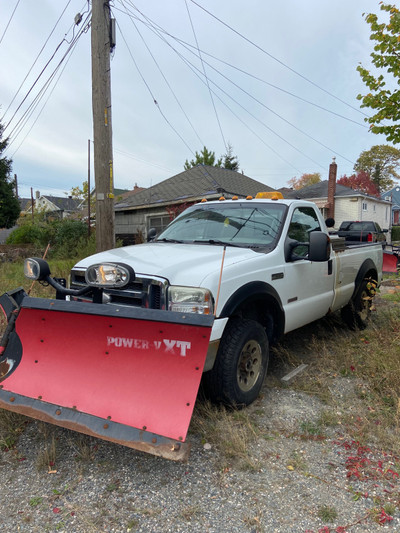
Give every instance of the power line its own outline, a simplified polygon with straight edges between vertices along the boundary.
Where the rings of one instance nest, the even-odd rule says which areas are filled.
[[[283,62],[249,39],[216,16],[199,4],[194,0],[189,0],[194,4],[223,25],[239,36],[247,42],[278,63],[298,76],[335,99],[354,110],[366,116],[369,116],[363,112],[359,109],[346,102],[335,95],[331,93],[308,78],[287,65]]]
[[[318,144],[327,149],[346,160],[349,161],[347,158],[324,144],[313,137],[306,132],[299,128],[276,112],[241,87],[236,83],[216,69],[210,65],[218,74],[231,83],[237,88],[243,92],[255,101],[260,105],[272,113],[286,123]],[[220,90],[222,89],[216,85]]]
[[[48,96],[36,117],[33,123],[29,129],[16,149],[11,156],[12,159],[16,153],[22,145],[27,137],[30,133],[35,125],[48,102],[54,91],[72,55],[73,50],[77,44],[78,41],[76,41],[72,48],[71,53],[67,59],[64,65]],[[40,98],[27,116],[25,120],[18,133],[14,137],[10,143],[12,144],[18,136],[38,105],[41,99]],[[52,75],[48,86],[54,78],[56,72],[54,72],[54,76]]]
[[[362,123],[358,122],[318,104],[315,103],[267,81],[234,65],[217,57],[212,54],[202,50],[202,53],[223,64],[256,80],[277,90],[293,97],[299,100],[331,114],[340,118],[358,125],[366,129],[369,127]],[[166,32],[169,36],[179,43],[184,45],[188,47],[194,47],[190,44]],[[210,67],[220,72],[208,63],[207,63]]]
[[[204,50],[200,50],[202,54],[209,56],[215,60],[224,64],[262,83],[291,96],[317,108],[343,119],[361,126],[366,129],[369,128],[364,123],[360,123],[318,104],[317,104],[306,99],[287,90],[275,85],[230,63]],[[130,2],[132,6],[147,22],[131,14],[133,16],[140,22],[150,29],[153,29],[166,35],[183,46],[198,49],[188,42],[173,35],[167,31],[158,24],[149,18],[128,0],[125,1]],[[352,108],[355,110],[364,114],[358,108]],[[346,105],[351,107],[347,102]],[[210,63],[205,62],[210,66]]]
[[[197,56],[197,54],[189,48],[196,48],[170,34],[135,7],[134,8],[147,22],[135,16],[138,21],[143,23],[152,31],[180,57],[186,64],[193,72],[193,68],[199,71],[189,60],[183,59],[183,57],[161,34],[167,35],[174,40],[190,53]],[[306,132],[296,126],[256,98],[218,70],[209,63],[203,60],[208,65],[221,76],[258,103],[286,123],[319,145],[347,161],[353,164],[354,163],[335,150],[316,139]],[[274,130],[249,111],[241,104],[214,82],[207,77],[203,70],[202,76],[206,79],[206,86],[210,89],[209,81],[222,92],[231,99],[246,112],[284,142],[319,166],[323,167],[280,135]]]
[[[117,20],[117,25],[123,39],[128,50],[130,56],[141,78],[153,100],[154,103],[158,109],[161,115],[170,127],[181,140],[192,154],[195,155],[193,151],[185,140],[168,119],[162,110],[151,89],[149,85],[141,72],[137,63],[135,60],[121,29]]]
[[[297,148],[283,137],[281,136],[268,126],[260,119],[250,112],[248,110],[214,82],[211,80],[212,83],[223,93],[236,103],[240,107],[272,133],[302,155],[317,165],[322,166],[303,152]],[[229,109],[231,113],[253,133],[259,140],[284,161],[294,168],[295,170],[299,170],[295,167],[262,139],[253,129],[249,127],[247,123],[242,120],[216,93],[214,93],[219,100]],[[187,59],[182,57],[183,61],[186,62],[191,70],[196,69],[201,75],[201,71],[196,67],[190,63]],[[199,78],[202,83],[205,83],[198,74],[196,74]]]
[[[205,145],[204,144],[193,124],[184,109],[167,79],[165,75],[155,57],[151,51],[145,40],[134,21],[131,16],[128,10],[126,8],[126,13],[129,17],[132,23],[145,46],[153,60],[164,80],[167,86],[171,92],[174,98],[181,110],[198,139],[201,145]],[[121,3],[125,6],[122,0]]]
[[[198,56],[199,56],[207,86],[209,93],[216,118],[226,151],[227,151],[227,147],[220,120],[215,104],[213,97],[212,92],[209,85],[209,81],[207,76],[205,67],[200,50],[195,30],[193,23],[188,6],[187,0],[185,0],[185,3],[188,15],[193,33],[195,39]]]
[[[56,67],[55,68],[33,100],[14,126],[9,135],[12,139],[7,148],[8,150],[19,135],[32,114],[47,91],[62,64],[68,55],[75,47],[80,37],[87,32],[90,25],[90,14],[89,12],[83,25],[74,39],[71,43]],[[55,84],[56,85],[58,83],[59,77]],[[43,111],[43,107],[39,114]],[[25,96],[24,100],[26,100]],[[15,116],[15,112],[13,116]]]
[[[53,27],[53,28],[35,59],[25,77],[16,92],[0,120],[0,122],[3,122],[6,115],[8,111],[13,103],[26,80],[33,68],[43,51],[48,42],[55,30],[58,24],[72,0],[69,0],[66,5],[58,19]]]
[[[309,159],[314,163],[321,166],[282,137],[275,132],[268,126],[257,117],[251,113],[239,103],[231,96],[222,89],[214,82],[211,79],[211,81],[219,90],[225,94],[249,114],[282,140],[288,144],[293,148],[304,156]],[[288,162],[288,161],[269,145],[234,112],[213,90],[214,95],[228,108],[230,112],[252,132],[257,138],[280,158],[291,166],[296,170],[299,170]],[[173,50],[195,75],[199,78],[201,82],[205,84],[204,80],[200,76],[204,74],[188,60],[183,56],[167,41],[160,34],[159,36],[172,50]],[[154,30],[156,33],[158,35],[156,27]],[[198,73],[195,72],[196,69]]]
[[[17,2],[12,13],[10,18],[0,39],[0,45],[2,41],[12,20],[16,10],[20,2],[20,0],[17,0]]]
[[[249,111],[241,104],[230,95],[213,81],[210,80],[212,84],[218,88],[223,93],[257,121],[272,133],[295,150],[315,164],[323,168],[320,164],[307,155],[279,134],[259,118]],[[205,75],[187,59],[178,52],[160,33],[157,27],[151,25],[149,28],[166,44],[178,55],[192,71],[196,70],[203,76]],[[246,125],[250,131],[254,134],[275,153],[277,154],[277,152],[264,142],[251,128]],[[227,104],[226,104],[218,97],[237,119],[238,117],[230,108]],[[198,78],[205,84],[199,75],[195,73]],[[279,157],[287,162],[281,155]],[[240,118],[239,120],[244,123]],[[330,150],[330,148],[324,147]],[[297,170],[294,166],[295,170]]]
[[[150,23],[146,24],[139,17],[135,17],[138,21],[143,23],[163,41],[166,45],[170,47],[194,74],[199,78],[201,82],[205,84],[204,80],[194,71],[197,70],[203,76],[205,75],[178,52],[160,33],[168,33],[159,29],[158,25],[153,23],[148,17],[139,11],[139,13]],[[297,171],[299,170],[295,167],[275,150],[269,145],[232,110],[214,91],[211,92],[220,100],[237,119],[241,122],[266,146],[279,157]],[[240,104],[229,95],[224,93],[254,118],[260,122],[261,124],[279,137],[291,146],[297,151],[309,159],[314,163],[320,166],[317,162],[314,161],[287,141],[277,134],[257,117],[256,117],[248,111]],[[223,92],[224,92],[215,82],[210,81]],[[133,16],[133,14],[128,14]]]

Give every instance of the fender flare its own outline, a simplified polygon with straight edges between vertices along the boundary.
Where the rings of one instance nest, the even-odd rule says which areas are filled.
[[[274,316],[274,326],[273,339],[279,339],[283,334],[285,326],[285,315],[281,299],[276,289],[268,283],[260,281],[253,281],[244,285],[235,291],[229,298],[225,304],[220,314],[220,318],[228,318],[236,314],[242,305],[251,300],[265,301],[266,304],[271,304]]]

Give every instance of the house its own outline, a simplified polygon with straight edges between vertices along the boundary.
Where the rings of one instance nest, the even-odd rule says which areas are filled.
[[[187,207],[203,199],[214,200],[222,196],[229,198],[236,195],[243,198],[261,191],[273,191],[270,187],[241,173],[223,168],[203,165],[199,165],[188,170],[182,172],[151,187],[138,192],[134,192],[115,204],[115,223],[116,237],[122,240],[124,244],[131,244],[145,240],[148,230],[154,227],[158,233],[165,228],[173,218]]]
[[[397,185],[392,189],[383,193],[382,193],[381,197],[386,200],[390,201],[392,204],[392,225],[400,225],[400,186]]]
[[[136,182],[132,190],[120,189],[114,189],[114,194],[116,203],[117,202],[119,202],[133,195],[145,190],[147,188],[141,187],[139,187]]]
[[[344,220],[372,220],[380,225],[382,229],[391,229],[391,202],[386,199],[381,199],[336,183],[336,179],[337,167],[336,163],[331,163],[329,171],[329,179],[297,190],[293,190],[285,194],[285,198],[297,198],[312,201],[317,205],[325,219],[330,217],[335,219],[335,226],[337,229]]]
[[[82,208],[83,201],[71,197],[73,196],[63,197],[40,195],[40,191],[36,191],[34,202],[34,210],[48,213],[58,217],[61,219],[67,218]],[[31,213],[32,207],[32,202],[30,199],[25,206],[24,210],[25,214]]]

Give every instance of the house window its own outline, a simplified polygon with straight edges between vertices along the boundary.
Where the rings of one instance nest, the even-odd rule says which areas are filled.
[[[362,202],[362,211],[367,211],[367,202]]]
[[[147,223],[148,221],[148,230],[151,228],[155,228],[157,233],[158,234],[162,232],[171,221],[171,219],[169,215],[161,215],[163,216],[159,216],[149,217]]]

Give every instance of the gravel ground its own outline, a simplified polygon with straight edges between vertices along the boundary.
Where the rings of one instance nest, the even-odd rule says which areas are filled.
[[[268,378],[262,395],[248,410],[259,431],[255,439],[249,444],[247,453],[250,460],[246,467],[234,460],[228,461],[216,443],[205,443],[201,436],[192,430],[189,435],[192,446],[189,463],[176,463],[37,422],[29,422],[15,449],[0,452],[1,484],[1,531],[50,532],[131,532],[290,533],[374,533],[378,531],[400,531],[400,512],[394,507],[390,517],[383,513],[378,498],[398,503],[400,488],[393,457],[377,449],[360,447],[338,426],[324,429],[324,436],[303,429],[315,425],[326,408],[318,399],[295,391],[289,387],[276,386],[276,377]],[[338,377],[332,384],[340,408],[357,410],[349,401],[357,384],[356,380]],[[50,447],[56,450],[56,461],[41,469],[46,450]]]

